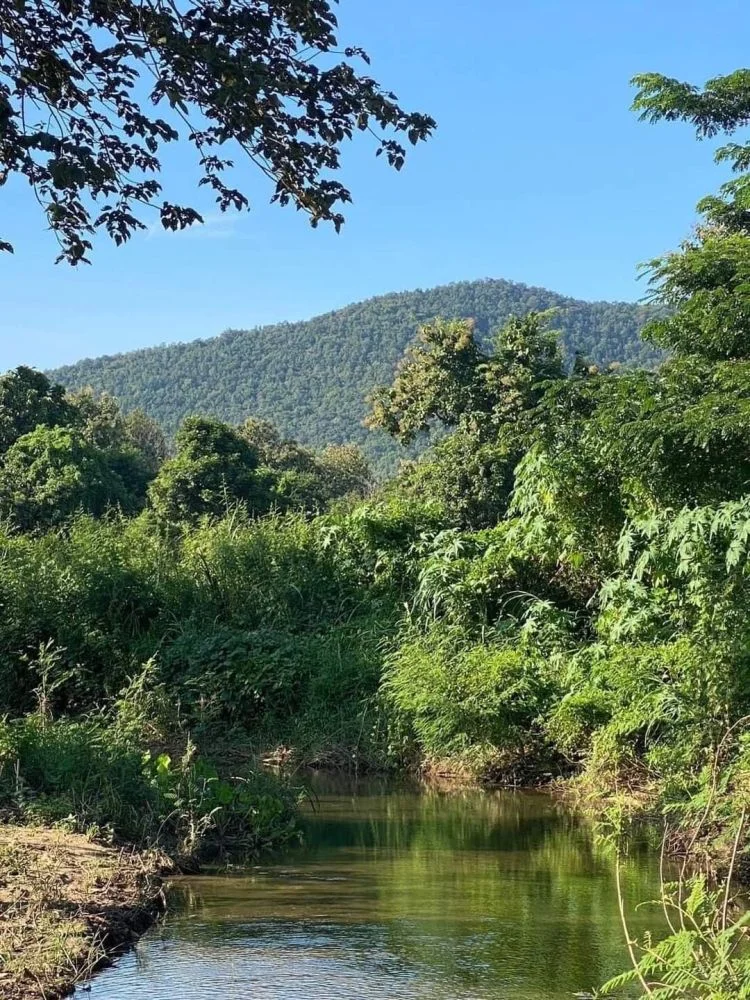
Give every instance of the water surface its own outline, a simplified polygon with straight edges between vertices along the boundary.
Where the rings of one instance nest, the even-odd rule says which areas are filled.
[[[562,1000],[594,986],[627,967],[611,857],[596,847],[589,828],[546,795],[520,792],[438,791],[365,783],[337,786],[318,778],[316,808],[305,817],[305,844],[257,867],[228,874],[180,880],[166,922],[144,937],[135,951],[95,979],[88,995],[94,1000],[414,1000]],[[623,870],[623,885],[629,906],[656,895],[657,859],[644,848],[632,852]],[[654,916],[642,910],[633,922],[635,929]]]

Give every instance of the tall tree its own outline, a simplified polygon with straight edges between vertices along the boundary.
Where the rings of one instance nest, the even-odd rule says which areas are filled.
[[[269,420],[256,417],[248,417],[238,429],[239,433],[258,454],[259,463],[277,471],[312,472],[315,466],[315,456],[311,450],[303,447],[295,440],[283,437],[276,426]]]
[[[562,377],[563,365],[558,334],[545,328],[550,314],[530,312],[526,317],[511,317],[496,336],[493,350],[487,352],[478,342],[472,320],[435,321],[420,328],[414,343],[407,348],[391,386],[376,388],[370,398],[372,411],[368,419],[369,426],[382,429],[406,444],[435,425],[475,430],[512,424],[522,412],[529,409],[540,399],[547,381]]]
[[[710,79],[701,87],[656,73],[639,74],[631,81],[638,89],[633,105],[643,119],[650,122],[667,121],[684,121],[694,126],[698,139],[711,138],[721,134],[729,136],[750,125],[750,69],[740,69],[735,72]],[[722,186],[718,195],[707,196],[699,204],[699,208],[711,221],[745,231],[750,227],[750,142],[729,142],[716,150],[715,158],[718,163],[728,163],[737,176]]]
[[[317,455],[317,465],[326,494],[331,498],[349,495],[365,496],[373,486],[373,475],[366,457],[357,445],[350,443],[329,445]]]
[[[124,427],[127,438],[130,443],[143,457],[145,463],[152,475],[156,475],[160,467],[169,455],[169,451],[165,435],[159,423],[138,407],[124,416]]]
[[[137,508],[141,499],[114,467],[107,454],[85,439],[80,431],[69,427],[48,427],[42,425],[17,440],[6,453],[0,468],[0,514],[23,531],[36,531],[58,526],[78,511],[99,515],[111,507],[117,507],[130,514]],[[137,483],[142,494],[144,484]]]
[[[342,144],[358,130],[375,138],[377,152],[400,170],[406,154],[400,136],[415,144],[429,136],[436,125],[428,115],[404,111],[395,96],[356,68],[356,62],[370,62],[362,48],[339,46],[333,0],[197,0],[176,4],[169,0],[118,0],[103,4],[96,0],[0,0],[0,181],[15,173],[27,179],[60,242],[60,258],[74,264],[88,259],[94,233],[103,228],[118,245],[146,226],[138,213],[141,206],[155,206],[165,229],[181,229],[203,220],[195,208],[164,199],[158,179],[161,147],[184,136],[195,148],[203,184],[213,191],[220,210],[249,208],[249,195],[224,179],[237,154],[260,170],[273,183],[272,201],[307,211],[313,226],[324,220],[339,228],[344,220],[339,207],[352,199],[346,187],[330,175],[339,168]],[[12,250],[10,243],[0,241],[0,249]]]
[[[253,512],[266,511],[270,505],[269,484],[258,470],[258,455],[251,445],[233,428],[217,420],[192,416],[184,421],[176,437],[176,456],[164,463],[149,490],[150,502],[157,516],[166,523],[193,523],[203,516],[221,516],[232,504],[243,503]]]
[[[434,428],[452,430],[450,436],[441,440],[423,460],[403,468],[398,488],[415,495],[429,495],[440,502],[448,518],[458,525],[475,528],[495,523],[505,512],[513,485],[513,471],[527,444],[530,416],[542,399],[547,386],[563,378],[564,370],[557,334],[547,329],[547,313],[530,313],[522,318],[512,317],[496,335],[493,350],[485,350],[477,340],[472,321],[436,321],[421,328],[415,341],[407,350],[390,387],[379,387],[371,396],[372,411],[368,421],[371,427],[383,429],[404,444]]]
[[[0,376],[0,456],[22,436],[40,425],[52,427],[71,422],[74,418],[74,410],[66,399],[64,387],[53,383],[42,373],[25,366],[21,366]]]

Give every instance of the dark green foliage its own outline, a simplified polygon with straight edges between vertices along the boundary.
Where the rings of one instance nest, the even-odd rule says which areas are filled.
[[[184,421],[177,435],[175,456],[170,459],[164,434],[154,420],[138,409],[124,415],[114,397],[86,388],[71,394],[31,369],[19,368],[0,379],[0,423],[6,446],[0,452],[0,517],[21,531],[37,531],[65,524],[74,512],[102,515],[113,508],[133,514],[148,502],[162,525],[194,523],[203,517],[220,517],[236,505],[256,515],[273,509],[319,511],[341,497],[364,496],[372,486],[372,475],[363,453],[354,445],[333,445],[317,453],[281,436],[269,422],[251,418],[238,430],[211,418],[191,417]]]
[[[138,409],[128,412],[123,418],[124,431],[127,439],[143,457],[146,466],[152,476],[156,474],[162,464],[169,456],[169,451],[164,433],[159,424],[142,410]]]
[[[136,457],[128,464],[126,455],[108,456],[85,440],[81,433],[73,429],[40,427],[22,436],[7,451],[0,466],[0,513],[23,531],[39,530],[62,524],[77,510],[101,516],[109,507],[118,507],[128,512],[136,509],[144,486],[144,478],[138,474]]]
[[[40,426],[52,427],[73,422],[74,413],[65,395],[64,387],[52,383],[41,373],[24,366],[20,366],[0,377],[0,455],[6,452],[18,438]]]
[[[339,168],[343,144],[359,131],[375,139],[376,153],[400,171],[407,152],[399,139],[414,145],[430,136],[436,124],[428,115],[403,111],[394,96],[356,66],[370,61],[363,49],[339,42],[333,4],[327,0],[299,0],[252,5],[205,2],[177,7],[160,0],[148,5],[127,2],[103,7],[87,0],[72,7],[31,2],[19,7],[4,0],[0,7],[0,176],[17,175],[28,181],[61,246],[60,258],[72,263],[87,262],[94,234],[103,229],[118,246],[146,225],[137,213],[146,205],[158,210],[162,227],[175,230],[203,221],[196,209],[164,200],[159,175],[162,145],[182,139],[193,145],[200,170],[199,186],[208,186],[221,210],[249,208],[249,197],[226,180],[235,155],[254,166],[271,181],[270,201],[308,212],[312,226],[327,220],[338,230],[344,221],[340,208],[352,199],[348,189],[331,175]],[[12,251],[12,245],[0,239],[0,251]]]
[[[137,411],[125,418],[115,400],[105,394],[96,395],[90,388],[71,395],[34,370],[20,367],[0,378],[0,517],[23,531],[41,530],[63,524],[75,511],[101,515],[113,507],[131,513],[144,506],[147,488],[166,449],[163,436],[152,420]]]
[[[674,312],[647,327],[646,336],[660,345],[683,355],[699,355],[712,361],[749,358],[750,354],[750,254],[747,236],[722,229],[707,227],[699,230],[697,236],[684,244],[681,251],[651,263],[652,283]]]
[[[117,401],[105,393],[96,394],[89,386],[79,391],[68,395],[65,400],[74,409],[68,422],[80,428],[86,439],[98,448],[111,452],[137,452],[152,477],[168,456],[167,443],[160,426],[142,411],[136,410],[123,414]]]
[[[289,471],[303,473],[313,471],[315,458],[312,451],[299,445],[295,440],[283,438],[277,427],[270,421],[255,417],[248,417],[239,428],[239,432],[256,453],[261,464],[279,471]]]
[[[257,452],[260,462],[274,473],[273,488],[273,501],[280,509],[297,508],[319,510],[335,499],[347,496],[365,496],[373,485],[373,477],[365,454],[354,444],[330,445],[317,453],[293,440],[283,438],[277,428],[269,421],[251,417],[244,421],[238,432]]]
[[[141,521],[97,520],[88,517],[75,520],[65,533],[51,533],[41,537],[13,535],[3,536],[0,600],[3,610],[0,655],[4,709],[16,714],[33,708],[38,677],[37,651],[51,639],[58,653],[59,669],[66,682],[56,688],[55,708],[80,713],[121,690],[132,664],[132,649],[156,618],[162,605],[156,587],[158,580],[166,587],[171,577],[172,558],[169,545],[156,534],[146,534]]]
[[[317,454],[317,473],[321,481],[323,494],[326,499],[334,499],[342,497],[362,497],[367,495],[374,486],[373,475],[368,461],[364,453],[358,446],[351,443],[328,445]]]
[[[144,747],[141,735],[118,718],[52,722],[39,714],[10,722],[0,720],[0,806],[21,819],[72,824],[77,829],[168,849],[183,859],[229,849],[255,854],[262,848],[281,846],[295,835],[294,817],[295,795],[291,789],[267,775],[250,773],[240,778],[222,779],[215,766],[200,756],[189,738],[182,756],[175,760],[165,753],[154,756]]]
[[[434,627],[425,635],[405,636],[389,662],[383,690],[397,710],[410,720],[422,752],[433,758],[454,758],[489,776],[496,772],[506,780],[516,777],[524,780],[527,756],[532,773],[538,773],[549,758],[540,726],[553,700],[555,686],[552,674],[542,655],[532,648],[524,648],[505,641],[502,634],[486,633],[480,643],[475,637],[460,630]]]
[[[220,516],[237,504],[244,504],[251,512],[264,512],[270,508],[270,484],[267,477],[258,472],[258,455],[245,438],[232,428],[216,420],[192,416],[184,421],[176,437],[176,456],[164,463],[149,490],[150,503],[157,517],[165,523],[195,522],[204,516]]]
[[[403,463],[396,478],[385,489],[401,496],[414,498],[429,497],[439,506],[446,524],[460,528],[480,529],[495,524],[505,514],[514,483],[514,471],[519,456],[504,444],[496,441],[481,441],[472,433],[456,431],[440,441],[420,459]]]
[[[511,316],[556,307],[554,326],[562,331],[564,353],[570,362],[576,349],[602,366],[612,361],[652,366],[660,354],[639,340],[639,331],[652,312],[646,307],[624,303],[584,303],[544,290],[500,280],[483,280],[379,297],[302,323],[281,324],[248,331],[229,331],[220,337],[81,362],[56,371],[52,376],[73,390],[90,385],[115,395],[126,411],[140,406],[173,435],[183,417],[200,411],[237,425],[253,414],[273,421],[282,433],[314,447],[348,440],[362,445],[381,471],[391,470],[402,451],[381,434],[368,433],[361,424],[367,412],[365,398],[376,385],[390,383],[395,366],[419,326],[437,317],[474,319],[477,339],[486,346],[497,329]]]
[[[3,709],[18,714],[34,707],[40,672],[38,649],[53,640],[54,663],[49,675],[51,709],[79,713],[109,702],[146,659],[156,655],[156,676],[180,702],[188,720],[200,726],[234,726],[249,731],[275,718],[281,726],[296,714],[316,713],[326,726],[336,721],[340,740],[355,742],[362,725],[359,702],[373,697],[379,684],[380,639],[395,627],[404,574],[402,551],[416,542],[425,521],[413,507],[409,519],[377,507],[310,521],[298,514],[252,521],[238,511],[221,522],[205,524],[180,537],[163,534],[147,514],[131,520],[79,518],[63,534],[3,537],[0,567],[0,671]],[[321,698],[332,698],[337,687],[343,699],[338,704],[346,726]]]
[[[0,723],[0,795],[6,807],[10,805],[42,818],[59,821],[78,813],[83,825],[115,826],[123,835],[136,837],[152,798],[146,777],[143,773],[143,751],[114,732],[108,733],[100,722],[78,721],[52,724],[41,716],[31,715],[22,720]]]

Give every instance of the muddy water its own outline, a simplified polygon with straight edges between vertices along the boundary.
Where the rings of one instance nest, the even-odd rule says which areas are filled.
[[[136,951],[96,978],[87,995],[94,1000],[358,1000],[430,998],[434,1000],[560,1000],[588,990],[627,966],[611,859],[595,845],[588,827],[543,794],[469,791],[438,792],[370,783],[334,785],[318,779],[317,801],[306,817],[304,845],[264,864],[227,874],[182,880],[173,893],[171,912],[165,923],[143,939]],[[644,848],[632,852],[623,870],[623,886],[629,905],[654,896],[657,886],[657,859]],[[642,910],[633,928],[653,917]]]

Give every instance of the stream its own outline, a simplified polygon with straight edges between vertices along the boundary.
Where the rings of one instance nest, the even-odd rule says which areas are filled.
[[[501,1000],[562,1000],[587,991],[629,966],[618,909],[613,859],[595,843],[590,826],[545,794],[532,792],[431,789],[374,781],[337,780],[321,775],[311,778],[311,802],[304,814],[304,843],[252,868],[176,880],[166,920],[142,938],[137,948],[75,995],[78,1000],[345,1000]],[[622,869],[622,883],[628,911],[658,892],[658,857],[645,846],[634,845]],[[652,907],[634,913],[631,929],[638,932],[657,918]]]

